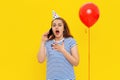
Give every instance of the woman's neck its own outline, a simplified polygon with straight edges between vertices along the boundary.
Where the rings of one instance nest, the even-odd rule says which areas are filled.
[[[61,37],[57,37],[56,36],[55,41],[59,41],[63,39],[64,37],[62,35]]]

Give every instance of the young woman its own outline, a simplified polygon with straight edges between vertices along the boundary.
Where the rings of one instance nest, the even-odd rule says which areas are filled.
[[[73,66],[77,66],[79,64],[79,60],[78,49],[76,43],[76,41],[75,41],[70,33],[68,26],[65,20],[59,17],[60,18],[56,18],[52,21],[51,26],[52,26],[49,32],[44,34],[42,37],[41,45],[38,55],[38,61],[41,63],[45,61],[45,60],[47,56],[47,80],[75,80],[75,76]]]

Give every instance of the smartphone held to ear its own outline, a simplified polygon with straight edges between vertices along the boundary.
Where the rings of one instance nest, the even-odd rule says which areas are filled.
[[[52,28],[50,28],[49,32],[47,37],[49,38],[51,38],[49,37],[53,35]]]

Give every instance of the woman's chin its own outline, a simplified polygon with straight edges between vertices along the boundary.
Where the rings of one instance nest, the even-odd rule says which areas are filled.
[[[61,36],[56,36],[54,37],[59,38]]]
[[[60,38],[62,36],[59,35],[55,35],[56,38]]]

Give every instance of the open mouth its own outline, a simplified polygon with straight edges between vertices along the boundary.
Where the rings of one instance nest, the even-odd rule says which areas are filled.
[[[61,32],[58,30],[56,30],[56,34],[59,34]]]

